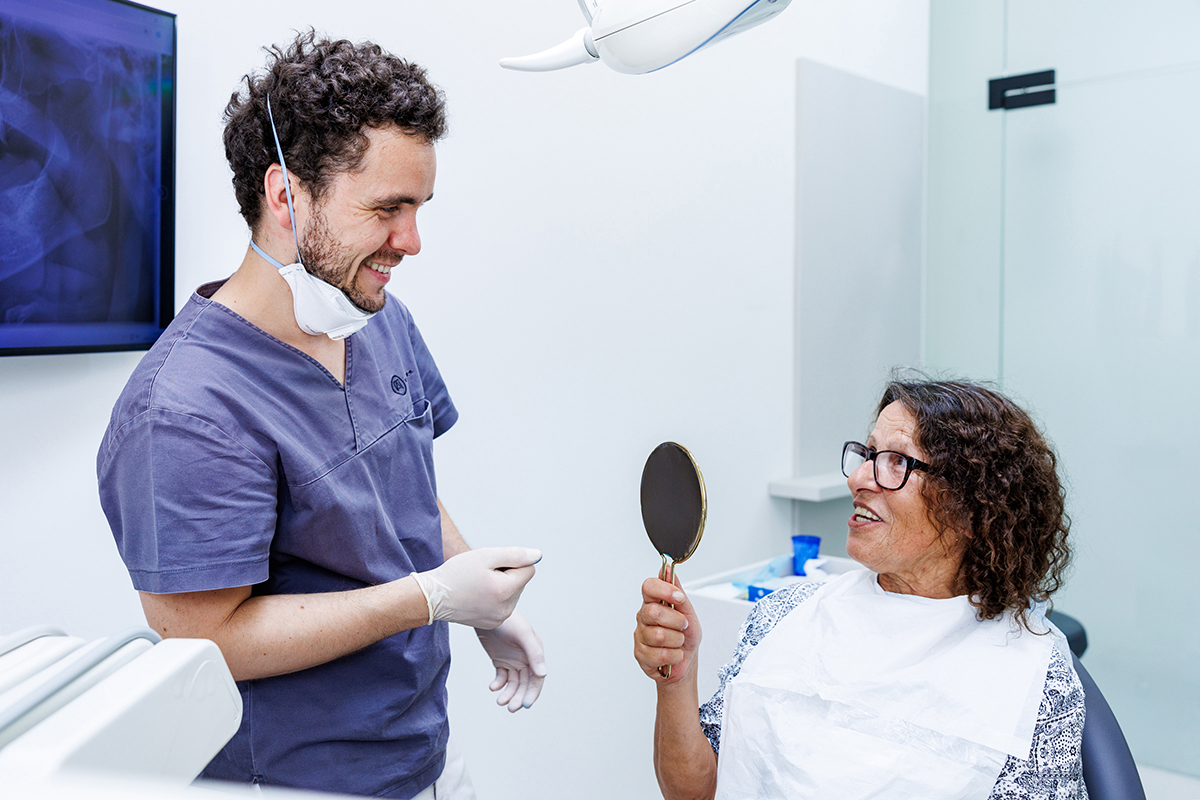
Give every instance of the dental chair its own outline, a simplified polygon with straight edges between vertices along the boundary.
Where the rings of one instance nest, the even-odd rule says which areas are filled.
[[[1130,750],[1114,714],[1094,681],[1079,660],[1087,646],[1086,631],[1076,619],[1057,611],[1051,611],[1048,616],[1067,638],[1075,670],[1081,681],[1085,695],[1086,715],[1082,746],[1083,776],[1090,800],[1146,800],[1138,771]]]
[[[1083,686],[1085,697],[1086,718],[1082,746],[1083,774],[1090,800],[1147,800],[1135,762],[1115,716],[1095,683],[1076,655],[1073,655],[1073,664]]]

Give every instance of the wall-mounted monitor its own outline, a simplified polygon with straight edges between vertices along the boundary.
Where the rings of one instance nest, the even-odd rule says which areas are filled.
[[[0,355],[149,349],[174,315],[174,167],[176,16],[123,0],[0,0]]]

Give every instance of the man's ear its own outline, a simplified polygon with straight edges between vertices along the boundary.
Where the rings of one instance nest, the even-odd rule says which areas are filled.
[[[273,163],[264,174],[264,185],[266,212],[270,219],[280,231],[290,234],[292,230],[292,225],[288,209],[284,172],[278,163]],[[287,178],[291,179],[292,199],[294,206],[298,212],[302,202],[302,190],[289,172]]]

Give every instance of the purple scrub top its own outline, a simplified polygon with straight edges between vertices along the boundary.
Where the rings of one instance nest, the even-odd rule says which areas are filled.
[[[453,425],[458,415],[435,364],[407,309],[393,296],[367,326],[346,340],[346,377],[344,386],[317,362],[209,299],[220,284],[202,286],[138,365],[116,405],[97,460],[101,502],[136,589],[154,594],[252,586],[255,595],[340,591],[378,584],[436,567],[444,562],[431,441]],[[433,781],[442,769],[447,734],[445,682],[450,664],[447,624],[437,623],[395,635],[356,653],[304,671],[240,683],[244,712],[240,730],[206,770],[203,776],[343,793],[409,798]]]

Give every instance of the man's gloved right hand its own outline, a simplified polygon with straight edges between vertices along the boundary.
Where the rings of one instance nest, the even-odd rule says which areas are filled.
[[[496,628],[508,618],[516,606],[522,590],[535,573],[534,566],[541,558],[541,552],[535,549],[520,547],[474,549],[454,556],[435,569],[420,573],[412,573],[427,600],[430,624],[436,620],[448,621],[486,630]]]

